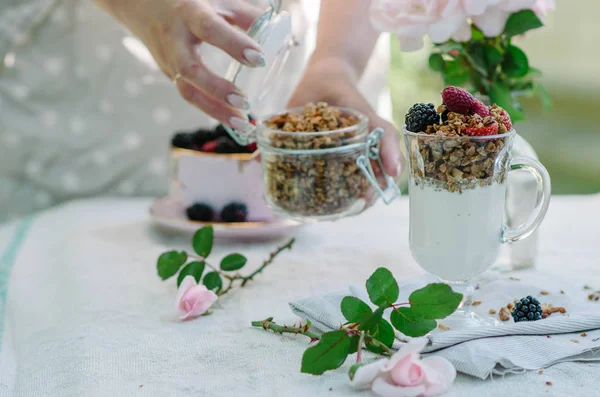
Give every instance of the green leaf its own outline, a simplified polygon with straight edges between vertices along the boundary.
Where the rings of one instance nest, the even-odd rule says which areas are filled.
[[[363,362],[359,362],[352,365],[349,371],[349,376],[350,380],[353,380],[355,375],[359,368],[365,365],[367,365]]]
[[[193,276],[197,283],[199,282],[202,276],[205,266],[205,262],[199,262],[195,261],[190,263],[184,267],[181,271],[178,276],[177,282],[177,286],[179,287],[184,278],[189,275]]]
[[[163,281],[173,276],[178,272],[181,267],[187,260],[187,253],[183,251],[179,252],[175,251],[170,251],[164,253],[160,255],[157,261],[157,268],[158,274]]]
[[[358,298],[351,296],[347,296],[342,299],[341,305],[341,311],[347,321],[351,323],[361,323],[367,320],[373,313],[371,309],[368,304]]]
[[[394,303],[398,299],[399,291],[397,282],[390,271],[387,269],[382,267],[377,269],[369,278],[366,282],[366,288],[370,299],[375,305],[380,306],[385,304],[390,305]]]
[[[521,110],[516,105],[509,89],[505,86],[498,82],[495,82],[491,85],[489,93],[491,104],[496,104],[501,107],[505,109],[509,114],[512,120],[512,121],[516,121],[523,120],[524,116]]]
[[[357,352],[358,350],[358,345],[360,341],[360,335],[356,334],[352,336],[350,341],[350,345],[349,349],[348,354],[353,354]]]
[[[474,67],[477,72],[484,76],[488,76],[488,66],[486,60],[485,46],[481,43],[472,43],[469,47],[468,54],[472,61]]]
[[[534,77],[542,77],[543,75],[542,71],[539,69],[532,67],[530,67],[529,70],[529,76]]]
[[[463,63],[462,57],[451,62],[447,62],[444,69],[443,74],[444,80],[447,85],[452,85],[459,86],[463,85],[469,81],[471,76],[468,68]]]
[[[443,71],[445,62],[441,54],[438,53],[434,53],[430,55],[429,60],[429,64],[430,68],[434,71],[439,72]]]
[[[388,307],[388,305],[386,304],[380,307],[373,312],[373,314],[366,319],[362,321],[360,327],[359,325],[359,330],[363,330],[367,331],[377,326],[377,325],[380,321],[384,312]]]
[[[492,46],[489,45],[485,46],[485,56],[487,64],[491,67],[494,67],[500,64],[504,59],[504,55],[500,49],[495,46]]]
[[[471,40],[474,41],[484,40],[485,38],[485,36],[481,30],[474,25],[471,25]]]
[[[207,288],[207,289],[215,291],[216,290],[217,292],[221,290],[222,286],[222,280],[219,274],[219,273],[213,271],[206,274],[204,278],[203,283]]]
[[[369,333],[372,337],[382,343],[387,347],[391,347],[394,341],[395,337],[394,329],[390,323],[384,319],[381,319],[379,323],[376,327],[370,330]],[[375,345],[371,342],[367,341],[365,344],[368,350],[375,353],[380,354],[384,352],[384,349],[379,346]]]
[[[546,89],[541,83],[535,81],[534,85],[534,89],[535,93],[537,93],[541,100],[544,110],[548,111],[552,110],[552,100],[550,96],[550,95]]]
[[[197,231],[194,236],[192,242],[194,250],[197,254],[206,259],[210,254],[212,250],[213,243],[214,237],[214,231],[212,226],[206,226]]]
[[[302,357],[301,372],[316,375],[322,375],[325,371],[339,368],[345,361],[351,345],[351,340],[344,330],[340,330],[323,334],[317,345],[306,350]]]
[[[504,33],[508,38],[519,35],[523,34],[530,30],[542,27],[543,23],[532,10],[524,10],[514,13],[509,17],[505,26]]]
[[[241,269],[247,262],[247,258],[240,254],[235,253],[229,255],[222,259],[220,264],[220,268],[225,271],[235,271]]]
[[[444,53],[448,53],[452,51],[457,51],[462,52],[463,48],[461,44],[453,41],[449,41],[444,43],[439,44],[435,44],[435,48],[441,52]]]
[[[526,55],[522,50],[515,46],[509,46],[507,49],[506,56],[502,65],[502,70],[510,77],[516,78],[523,77],[527,75],[529,71],[529,64],[528,59]]]
[[[411,308],[405,307],[394,309],[391,314],[390,317],[391,322],[395,328],[406,336],[415,337],[423,336],[436,328],[437,324],[435,320],[422,319],[413,312]]]
[[[418,317],[425,319],[441,319],[446,317],[453,313],[458,307],[463,297],[462,294],[454,292],[448,284],[438,283],[430,284],[420,289],[415,291],[410,295],[409,299],[411,311]]]

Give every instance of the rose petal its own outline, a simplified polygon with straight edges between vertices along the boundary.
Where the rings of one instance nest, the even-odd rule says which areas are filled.
[[[397,363],[405,357],[412,354],[417,354],[417,358],[420,353],[428,343],[428,338],[420,338],[418,339],[414,339],[411,341],[402,345],[402,347],[389,359],[385,365],[382,370],[387,372],[394,368]]]
[[[497,7],[491,7],[486,10],[482,15],[472,17],[473,23],[482,30],[482,31],[486,37],[493,37],[497,36],[503,32],[505,25],[510,13],[501,9]]]
[[[454,17],[458,15],[464,15],[464,10],[460,3],[460,0],[447,0],[447,2],[439,14],[441,18],[450,18]],[[439,7],[442,5],[438,5],[436,11],[439,12]]]
[[[463,6],[465,11],[467,15],[472,16],[481,15],[485,10],[489,4],[488,0],[463,0]]]
[[[439,395],[445,393],[451,386],[455,379],[457,374],[456,370],[450,362],[444,358],[433,356],[431,357],[427,357],[421,360],[421,366],[425,374],[426,382],[426,391],[423,395],[427,397]]]
[[[536,0],[506,0],[497,4],[502,10],[510,12],[514,12],[526,9],[530,9],[535,5]]]
[[[451,18],[443,19],[437,22],[430,25],[428,32],[429,38],[435,43],[442,43],[448,41],[451,37],[466,21],[466,15],[458,15]]]
[[[396,386],[390,383],[386,382],[382,377],[377,377],[373,383],[371,389],[373,393],[381,397],[417,397],[424,393],[426,389],[424,385],[421,385],[413,387],[406,387]]]
[[[472,34],[471,27],[467,21],[464,21],[464,22],[456,31],[452,36],[452,38],[456,41],[461,42],[465,42],[470,40],[472,36]]]
[[[181,299],[191,305],[191,309],[181,317],[181,320],[185,321],[199,316],[205,313],[218,298],[214,292],[209,290],[203,285],[199,285],[189,290]]]
[[[350,381],[350,385],[354,388],[360,390],[364,389],[368,389],[374,380],[380,373],[382,368],[388,360],[384,358],[360,367],[356,372],[353,379]]]
[[[190,275],[187,275],[183,280],[179,287],[177,296],[176,301],[176,306],[177,310],[180,310],[182,302],[182,298],[187,291],[197,285],[197,283],[194,277]]]
[[[389,376],[395,385],[406,387],[412,387],[423,383],[426,375],[420,365],[419,355],[416,353],[412,353],[396,363],[396,365],[389,372]]]

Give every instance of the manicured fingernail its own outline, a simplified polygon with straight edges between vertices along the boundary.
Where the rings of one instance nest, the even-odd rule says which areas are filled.
[[[248,48],[243,51],[243,55],[249,66],[258,67],[262,67],[266,66],[266,60],[263,54],[255,49]]]
[[[231,117],[229,120],[230,125],[236,130],[245,130],[251,126],[247,119],[245,119],[237,117]]]
[[[228,103],[234,107],[243,110],[248,110],[250,109],[250,105],[246,98],[243,96],[236,93],[229,93],[226,98]]]

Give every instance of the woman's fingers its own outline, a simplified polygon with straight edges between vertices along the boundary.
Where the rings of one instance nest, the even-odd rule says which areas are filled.
[[[248,30],[256,19],[264,12],[264,10],[245,1],[233,0],[222,0],[218,1],[213,1],[214,7],[217,13],[226,19],[230,23],[239,27],[244,30]]]
[[[223,50],[239,62],[252,67],[260,67],[265,66],[266,62],[258,44],[247,35],[246,33],[235,28],[222,17],[218,15],[211,5],[199,1],[197,2],[189,2],[187,7],[182,8],[182,16],[191,32],[200,40],[213,45]]]
[[[198,88],[183,79],[179,79],[176,83],[181,96],[189,103],[197,107],[221,123],[241,130],[247,128],[250,124],[246,116],[225,103],[214,98],[208,95]]]
[[[213,98],[215,101],[227,103],[228,105],[241,110],[248,110],[250,106],[244,94],[231,82],[221,77],[206,67],[195,50],[195,46],[191,43],[175,39],[174,44],[176,54],[173,69],[180,75],[183,80],[199,89],[205,94]]]
[[[382,138],[381,149],[381,156],[385,171],[390,176],[395,177],[399,176],[404,168],[405,164],[405,160],[400,151],[399,135],[397,129],[390,123],[376,116],[371,122],[371,126],[375,128],[379,127],[384,129],[384,134]]]

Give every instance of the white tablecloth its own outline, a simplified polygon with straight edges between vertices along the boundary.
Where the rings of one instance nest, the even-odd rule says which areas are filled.
[[[358,217],[337,222],[305,226],[296,232],[297,242],[293,250],[284,254],[252,285],[224,299],[213,315],[183,324],[177,321],[173,305],[176,294],[175,281],[162,282],[156,274],[155,263],[158,254],[170,248],[189,248],[189,238],[167,237],[153,228],[148,213],[149,199],[100,199],[75,202],[0,228],[0,288],[8,283],[0,364],[0,397],[49,396],[328,396],[369,395],[352,391],[347,384],[347,363],[342,369],[317,378],[299,373],[300,361],[307,339],[288,335],[282,336],[251,328],[249,322],[273,316],[281,323],[297,321],[287,303],[310,295],[342,290],[351,284],[362,284],[376,267],[387,266],[399,280],[423,275],[410,254],[408,246],[408,202],[405,198],[388,207],[380,205]],[[542,231],[540,260],[536,271],[548,273],[563,281],[565,291],[580,291],[585,283],[600,288],[600,238],[597,230],[600,219],[600,196],[554,197]],[[484,381],[460,375],[448,396],[536,396],[599,395],[600,365],[587,363],[562,363],[547,369],[540,375],[537,371]],[[275,244],[215,246],[214,257],[238,250],[250,257],[249,267],[257,264]],[[526,280],[527,271],[517,276]],[[10,267],[13,273],[7,283]]]

